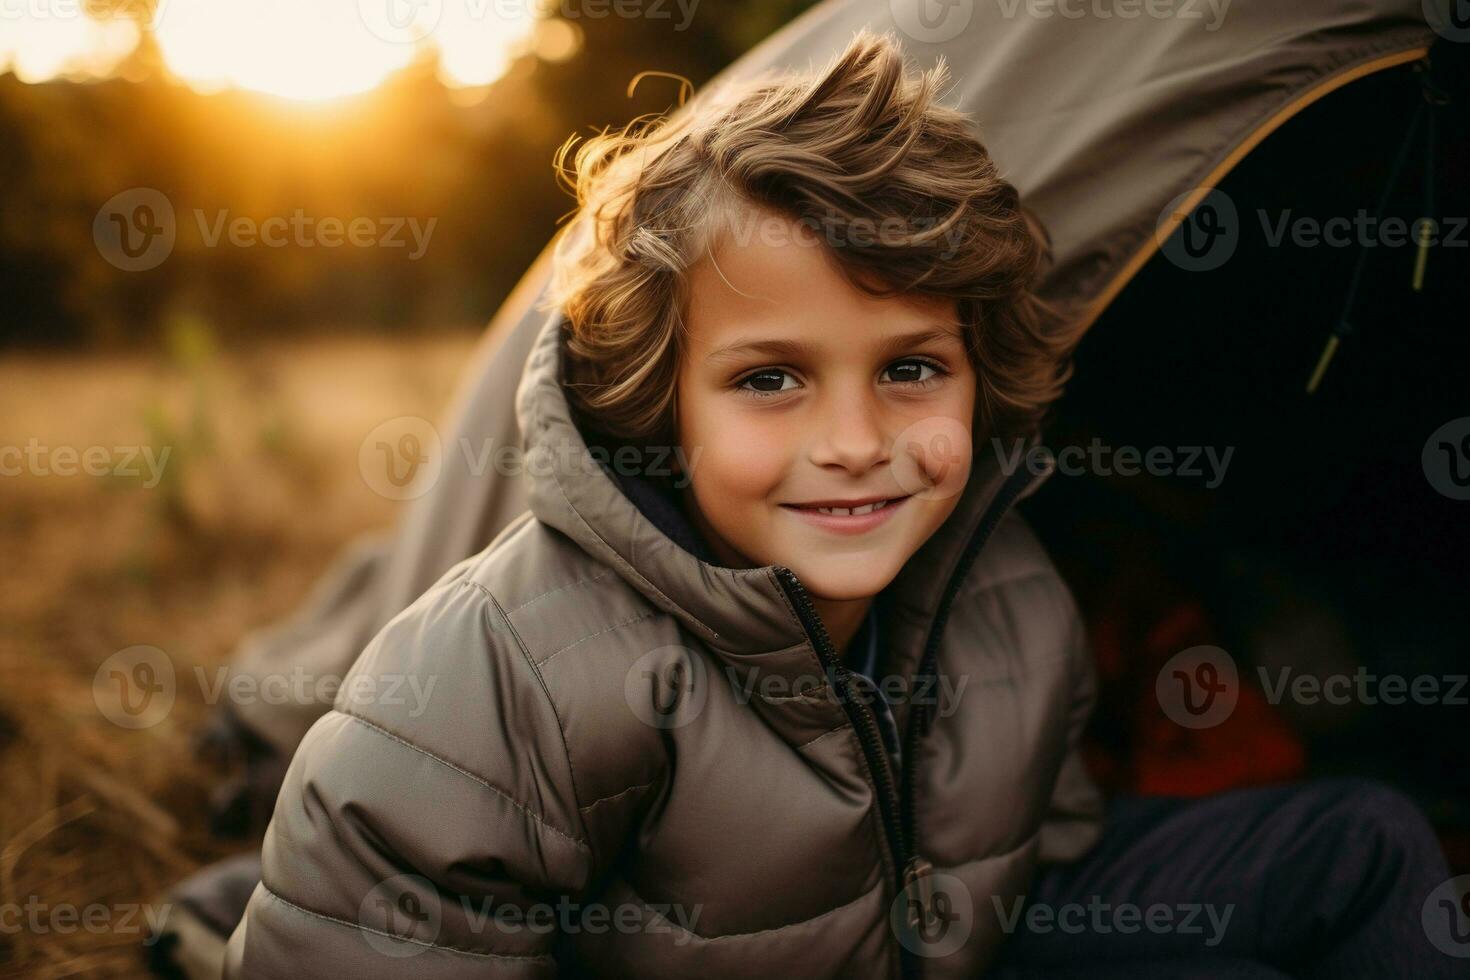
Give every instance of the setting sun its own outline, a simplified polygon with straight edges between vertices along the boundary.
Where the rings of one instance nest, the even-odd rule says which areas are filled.
[[[452,88],[479,88],[496,81],[529,41],[537,20],[532,4],[476,0],[159,0],[147,25],[168,71],[201,93],[238,88],[299,100],[329,99],[368,91],[427,51],[437,53],[442,83]],[[60,77],[105,77],[136,47],[143,31],[127,16],[101,21],[86,16],[78,2],[65,7],[60,0],[31,0],[0,23],[0,69],[11,68],[22,81],[38,82]]]

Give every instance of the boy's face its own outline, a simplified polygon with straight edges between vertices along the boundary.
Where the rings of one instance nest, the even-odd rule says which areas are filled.
[[[953,301],[918,297],[876,299],[851,286],[838,270],[836,258],[810,229],[789,224],[789,234],[752,236],[744,245],[728,242],[691,268],[688,342],[677,385],[679,443],[690,466],[691,514],[725,563],[736,568],[778,564],[790,567],[816,598],[836,601],[872,597],[889,584],[910,557],[952,513],[970,472],[976,385]],[[883,501],[872,513],[822,514],[817,506],[856,506]]]

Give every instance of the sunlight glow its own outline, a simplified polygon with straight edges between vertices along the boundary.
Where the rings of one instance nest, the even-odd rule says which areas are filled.
[[[357,16],[355,0],[172,0],[154,27],[160,54],[171,71],[197,89],[208,92],[231,86],[298,99],[323,99],[370,90],[411,60],[414,50],[410,44],[394,44],[374,36]]]
[[[68,17],[57,12],[62,8],[35,7],[47,16],[26,16],[27,7],[15,8],[0,6],[0,71],[10,68],[22,82],[35,83],[58,77],[100,77],[110,74],[135,47],[140,35],[137,25],[130,20],[98,21],[85,16],[78,10]]]
[[[371,90],[429,49],[437,49],[442,83],[452,88],[482,89],[506,73],[513,58],[533,48],[537,20],[532,3],[495,0],[159,0],[151,30],[164,64],[172,74],[202,93],[235,87],[298,100],[324,100]],[[140,40],[139,26],[127,17],[101,22],[82,15],[80,0],[0,0],[0,71],[9,66],[23,81],[36,82],[58,77],[100,77],[113,73]]]

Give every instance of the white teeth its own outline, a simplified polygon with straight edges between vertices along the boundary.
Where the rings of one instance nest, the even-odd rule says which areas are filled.
[[[890,501],[885,500],[852,508],[830,507],[816,507],[819,513],[838,516],[848,516],[868,514],[887,505]]]

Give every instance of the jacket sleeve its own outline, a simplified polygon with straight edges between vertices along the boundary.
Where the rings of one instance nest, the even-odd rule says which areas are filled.
[[[578,802],[562,726],[541,678],[492,596],[461,572],[453,572],[380,631],[339,686],[332,710],[312,725],[292,759],[263,844],[261,880],[228,944],[224,977],[359,980],[381,977],[550,977],[557,972],[551,951],[566,901],[584,895],[599,869]],[[627,815],[600,807],[599,840],[615,840],[622,830],[602,825]]]
[[[1040,860],[1044,862],[1069,862],[1080,857],[1096,843],[1102,828],[1103,797],[1087,770],[1081,751],[1082,736],[1090,719],[1097,697],[1097,672],[1083,622],[1074,598],[1060,576],[1053,576],[1052,581],[1066,629],[1071,687],[1066,750],[1041,830]]]

